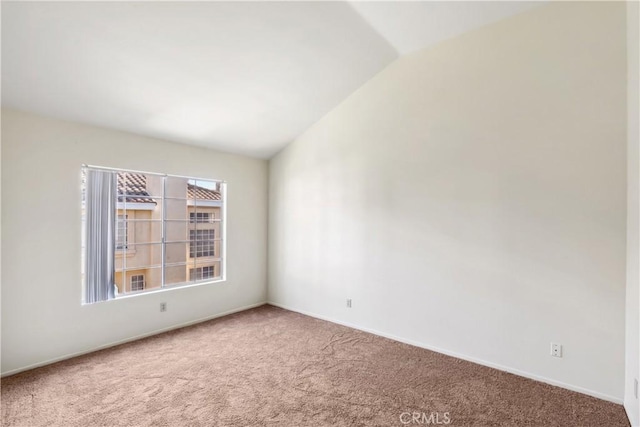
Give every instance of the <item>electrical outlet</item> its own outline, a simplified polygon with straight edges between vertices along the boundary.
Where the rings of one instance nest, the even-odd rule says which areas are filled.
[[[164,312],[167,311],[167,303],[165,302],[161,302],[160,305],[160,312]]]
[[[638,378],[634,379],[634,395],[637,400],[638,398]]]
[[[562,345],[560,344],[555,343],[551,343],[551,356],[555,357],[562,358]]]
[[[352,299],[347,299],[346,302],[347,307],[350,308],[352,307]]]

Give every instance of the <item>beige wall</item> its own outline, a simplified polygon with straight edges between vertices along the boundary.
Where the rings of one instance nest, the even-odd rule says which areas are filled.
[[[626,95],[625,4],[620,2],[554,2],[397,60],[348,98],[270,162],[269,300],[283,306],[338,321],[618,402],[622,401],[624,386]],[[564,344],[564,358],[550,357],[550,342]],[[353,309],[346,308],[345,299],[353,298]]]
[[[264,302],[266,297],[266,268],[267,162],[100,128],[45,118],[9,110],[2,110],[2,299],[2,373],[5,374],[124,340]],[[227,281],[214,284],[180,288],[89,305],[81,305],[80,167],[83,163],[112,167],[227,180],[227,204]],[[167,302],[167,312],[159,312],[160,302]]]

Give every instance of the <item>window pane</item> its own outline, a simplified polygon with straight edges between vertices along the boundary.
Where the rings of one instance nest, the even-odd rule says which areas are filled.
[[[189,230],[189,258],[212,257],[216,255],[215,246],[215,229],[211,228],[202,230],[201,229]]]
[[[131,214],[128,215],[127,227],[128,231],[128,242],[133,245],[152,243],[162,243],[162,222],[152,220],[147,217],[139,218],[139,212],[136,212],[133,220]]]
[[[160,267],[148,268],[134,269],[123,271],[116,271],[115,276],[115,281],[119,294],[125,294],[133,292],[137,292],[144,290],[157,289],[161,287],[161,277],[162,271]]]
[[[135,172],[126,172],[120,171],[116,173],[117,179],[118,201],[130,203],[148,203],[159,202],[162,196],[162,181],[163,177],[159,175],[147,174]]]
[[[121,252],[117,252],[115,258],[115,263],[116,271],[123,269],[141,268],[161,266],[162,260],[162,244],[133,244],[129,243],[126,250]]]
[[[170,198],[187,199],[187,179],[179,177],[168,176],[165,180],[165,197]]]
[[[198,266],[190,269],[190,273],[189,276],[191,281],[195,281],[212,279],[218,276],[216,273],[218,269],[216,269],[215,262],[214,264]]]
[[[188,233],[189,223],[185,221],[167,221],[165,225],[166,235],[166,242],[186,242],[189,238]]]
[[[132,275],[130,278],[131,291],[139,291],[144,290],[145,286],[145,276],[144,274],[140,274],[138,275]]]
[[[188,277],[188,266],[186,263],[182,265],[173,265],[165,267],[165,286],[172,286],[181,284],[185,284],[189,282]]]
[[[216,214],[217,214],[216,210],[212,208],[201,207],[195,206],[189,206],[189,223],[212,223],[219,219]]]
[[[173,220],[181,220],[186,222],[188,221],[187,208],[187,201],[185,200],[165,199],[166,213],[166,219]]]
[[[135,286],[144,286],[144,288],[138,290],[148,290],[161,288],[162,274],[162,269],[158,267],[159,268],[152,268],[136,270],[130,270],[126,271],[126,277],[128,278],[129,292],[136,292]]]
[[[127,221],[128,215],[118,214],[116,221],[116,249],[121,250],[126,248],[128,242],[127,229]]]
[[[189,243],[167,243],[165,246],[165,264],[179,264],[183,266],[187,265],[187,252],[189,247]],[[186,279],[186,273],[184,273],[185,277]]]

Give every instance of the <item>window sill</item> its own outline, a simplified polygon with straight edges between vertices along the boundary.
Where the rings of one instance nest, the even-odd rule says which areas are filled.
[[[146,290],[134,292],[130,292],[125,294],[120,294],[113,299],[107,301],[112,301],[131,298],[159,293],[181,289],[196,287],[215,284],[225,282],[227,278],[218,278],[220,279],[209,280],[195,283],[183,284],[179,284],[156,289]]]

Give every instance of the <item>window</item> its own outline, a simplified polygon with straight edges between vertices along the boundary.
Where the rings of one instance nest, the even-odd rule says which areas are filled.
[[[190,281],[196,281],[215,277],[214,272],[215,271],[214,266],[206,266],[202,267],[190,269]]]
[[[127,222],[128,215],[117,215],[116,238],[116,249],[121,250],[127,247],[128,235],[127,236],[128,231]]]
[[[215,229],[207,229],[205,230],[190,230],[190,258],[199,257],[206,257],[215,256]]]
[[[193,223],[195,222],[200,223],[211,223],[215,218],[214,219],[214,214],[210,212],[190,212],[190,222]]]
[[[135,275],[131,276],[131,291],[139,291],[144,290],[145,284],[144,279],[144,275]]]
[[[154,173],[118,170],[88,166],[83,168],[82,197],[84,302],[89,303],[107,300],[129,292],[139,292],[190,284],[199,281],[225,280],[224,242],[225,226],[225,183],[221,181],[176,176]]]

